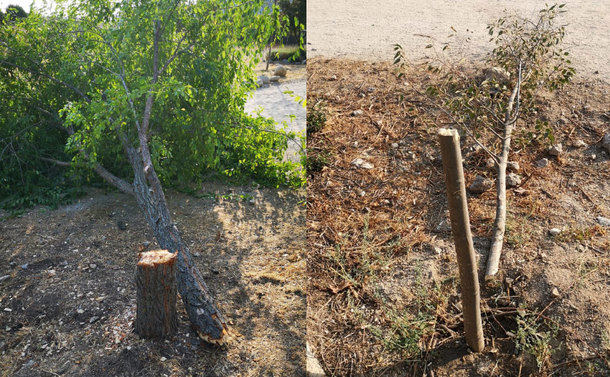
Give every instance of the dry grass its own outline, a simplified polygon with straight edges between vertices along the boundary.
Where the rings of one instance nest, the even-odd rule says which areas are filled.
[[[548,296],[529,292],[559,284],[551,275],[540,274],[548,260],[541,261],[541,249],[557,247],[559,242],[570,247],[584,244],[592,258],[605,265],[587,276],[607,281],[607,253],[598,256],[594,250],[608,250],[607,232],[592,225],[590,213],[609,215],[609,199],[603,193],[608,187],[607,157],[587,165],[585,155],[553,161],[549,169],[535,169],[532,163],[545,154],[546,140],[518,144],[512,155],[520,163],[524,180],[519,190],[510,190],[508,238],[501,269],[507,278],[484,290],[484,310],[488,352],[470,356],[462,339],[456,266],[447,221],[442,166],[436,144],[436,128],[448,125],[410,85],[422,88],[437,78],[421,67],[413,67],[400,79],[394,67],[387,64],[315,59],[308,62],[308,112],[325,114],[310,118],[318,123],[308,125],[308,242],[309,248],[308,339],[330,375],[425,375],[430,369],[437,375],[509,375],[520,368],[523,373],[552,373],[560,357],[584,358],[569,346],[560,348],[558,341],[577,342],[563,332],[544,341],[545,348],[524,348],[540,351],[541,363],[526,350],[514,355],[518,343],[512,335],[520,329],[519,312],[534,322],[541,335],[549,331],[554,319],[545,315],[550,311],[561,312],[560,327],[580,326],[584,320],[558,310],[559,300],[549,302]],[[519,125],[528,131],[535,117],[559,118],[563,108],[582,117],[570,119],[570,124],[555,129],[555,137],[564,143],[579,136],[594,148],[604,130],[604,104],[591,92],[586,118],[582,116],[579,95],[570,91],[587,84],[573,84],[560,104],[551,96],[538,99],[542,113],[532,114]],[[469,199],[476,251],[486,253],[494,211],[493,191]],[[477,174],[494,175],[485,168],[485,152],[472,149],[466,139],[463,144],[467,183]],[[570,229],[581,229],[567,240],[549,240],[545,230],[557,220],[571,225]],[[610,313],[597,309],[595,323],[600,327]],[[356,167],[352,162],[359,158],[373,165],[370,169]],[[575,195],[570,179],[584,180],[575,188],[587,193]],[[604,287],[602,282],[588,282],[588,290]],[[578,363],[563,364],[560,375]],[[586,223],[577,214],[586,210],[588,217]],[[606,358],[592,360],[596,369]],[[599,335],[590,344],[602,342]],[[556,270],[565,266],[557,262]]]

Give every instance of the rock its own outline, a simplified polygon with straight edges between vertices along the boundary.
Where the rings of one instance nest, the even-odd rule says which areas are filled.
[[[357,158],[351,162],[351,164],[359,168],[367,169],[371,169],[374,168],[374,165],[360,158]]]
[[[4,308],[4,311],[7,312],[12,312],[12,309],[7,307],[8,308]]]
[[[399,144],[397,143],[393,143],[391,144],[392,148],[398,148]]]
[[[560,234],[561,233],[561,229],[557,228],[552,228],[548,230],[549,235],[550,235],[554,237]]]
[[[572,146],[576,148],[580,148],[587,147],[587,144],[582,140],[580,139],[578,139],[572,143]]]
[[[326,80],[331,81],[335,81],[337,80],[337,76],[335,75],[333,75]]]
[[[477,175],[472,183],[468,188],[470,192],[475,193],[482,193],[492,188],[493,184],[493,181],[489,179],[479,175]]]
[[[287,68],[282,65],[278,65],[275,69],[274,71],[274,75],[277,76],[282,77],[286,77],[287,73]]]
[[[89,263],[89,267],[92,269],[94,269],[98,266],[96,264],[92,263],[90,265]]]
[[[508,162],[507,163],[507,169],[510,171],[517,172],[520,170],[520,166],[518,162],[514,161],[510,161]]]
[[[271,81],[269,82],[279,82],[280,78],[280,76],[276,76],[278,75],[274,76],[271,76],[269,80]]]
[[[352,112],[351,115],[354,116],[359,116],[363,114],[363,111],[361,110],[356,110]]]
[[[508,187],[513,187],[517,186],[521,184],[521,177],[518,175],[514,173],[509,173],[506,178],[506,182]]]
[[[535,166],[539,168],[543,168],[549,165],[550,161],[547,158],[543,158],[535,162]]]
[[[436,230],[438,232],[442,232],[451,231],[451,227],[447,220],[445,219],[444,219],[437,225]]]
[[[604,136],[602,140],[602,146],[609,154],[610,152],[610,132],[607,132]]]
[[[262,86],[267,85],[271,82],[270,81],[269,77],[265,75],[262,75],[257,78],[257,86],[261,87]]]
[[[9,279],[10,277],[10,275],[5,275],[0,277],[0,282],[2,282]]]
[[[562,144],[560,143],[553,145],[548,149],[548,153],[553,156],[559,156],[563,151]]]
[[[607,218],[605,217],[600,216],[596,218],[597,222],[601,225],[605,227],[610,227],[610,218]]]
[[[510,77],[510,73],[504,69],[500,67],[494,67],[490,68],[487,68],[483,70],[483,75],[485,80],[491,80],[495,81],[499,83],[503,83],[509,81]]]
[[[559,288],[554,287],[551,292],[551,295],[556,298],[560,297],[560,293],[558,289]]]
[[[486,159],[485,164],[486,168],[491,169],[495,169],[496,165],[496,164],[493,158],[489,157],[490,158]]]
[[[308,341],[306,344],[306,375],[309,377],[324,377],[325,373],[318,360],[315,356],[310,347]]]

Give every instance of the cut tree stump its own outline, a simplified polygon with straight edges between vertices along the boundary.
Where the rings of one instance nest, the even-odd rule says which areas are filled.
[[[176,285],[176,260],[177,254],[162,250],[143,252],[139,254],[139,260],[137,264],[136,280],[137,290],[137,313],[135,323],[135,332],[145,338],[163,338],[171,336],[175,333],[177,326],[176,301],[177,292]]]

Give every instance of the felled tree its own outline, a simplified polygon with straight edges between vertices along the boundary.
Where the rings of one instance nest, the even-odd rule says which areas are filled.
[[[73,156],[72,161],[63,161],[51,156],[32,155],[28,157],[64,166],[86,166],[118,189],[134,196],[161,248],[177,253],[177,286],[193,326],[201,338],[212,343],[221,343],[227,331],[227,323],[217,308],[170,214],[160,178],[188,180],[208,168],[226,175],[239,168],[274,178],[276,183],[288,183],[301,174],[281,159],[286,142],[285,134],[263,132],[273,126],[269,122],[250,118],[242,111],[246,96],[254,86],[253,69],[271,33],[271,25],[275,23],[275,9],[263,8],[263,1],[212,0],[208,1],[97,1],[60,2],[55,13],[47,17],[33,12],[24,21],[0,29],[0,89],[9,99],[9,107],[28,110],[28,116],[40,120],[37,126],[41,132],[52,127],[63,130],[67,154]],[[3,127],[13,131],[13,140],[18,144],[23,121],[6,118]]]
[[[574,73],[568,53],[560,47],[565,34],[565,25],[556,26],[556,17],[564,11],[565,4],[549,6],[541,10],[535,20],[508,14],[486,27],[495,46],[489,57],[482,76],[472,77],[459,66],[448,64],[441,67],[431,65],[430,70],[443,73],[440,83],[427,88],[425,94],[437,108],[447,115],[454,124],[462,130],[493,159],[496,169],[496,211],[491,245],[487,264],[486,277],[491,277],[497,273],[506,228],[506,174],[511,145],[511,139],[521,113],[533,110],[534,95],[541,88],[556,89],[568,82]],[[403,65],[405,61],[402,47],[396,45],[395,63]]]

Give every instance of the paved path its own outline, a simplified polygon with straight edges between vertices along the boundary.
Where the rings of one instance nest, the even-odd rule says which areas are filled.
[[[245,108],[248,113],[255,113],[258,109],[262,108],[262,115],[274,119],[281,129],[283,120],[287,123],[287,130],[297,132],[304,134],[306,125],[306,109],[292,96],[297,96],[301,98],[306,98],[306,82],[304,78],[289,80],[278,84],[274,83],[257,89],[252,97],[247,101]],[[298,151],[300,149],[294,142],[290,142],[286,157],[294,161],[298,161]],[[292,95],[284,93],[288,91],[294,92]],[[296,116],[292,121],[290,117],[292,115]]]

